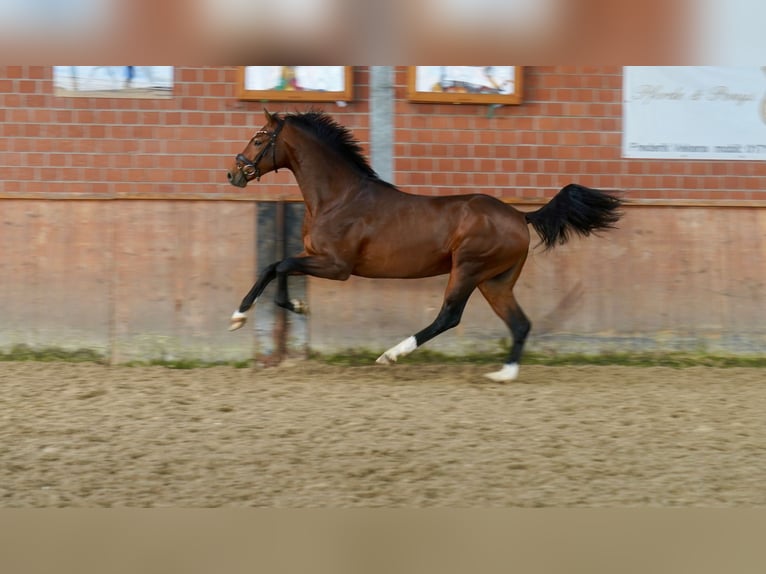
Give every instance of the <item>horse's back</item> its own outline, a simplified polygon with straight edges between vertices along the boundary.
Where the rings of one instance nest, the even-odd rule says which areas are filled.
[[[452,269],[455,257],[473,259],[477,261],[492,259],[515,259],[527,250],[529,243],[529,233],[523,213],[498,199],[484,194],[473,194],[437,197],[408,194],[393,188],[385,188],[372,202],[365,200],[366,217],[359,220],[359,253],[352,274],[369,277],[424,277],[447,273]]]
[[[480,193],[432,198],[443,205],[443,216],[451,223],[455,233],[463,233],[490,236],[501,242],[512,240],[519,242],[529,241],[529,230],[523,213],[512,206],[495,197]]]

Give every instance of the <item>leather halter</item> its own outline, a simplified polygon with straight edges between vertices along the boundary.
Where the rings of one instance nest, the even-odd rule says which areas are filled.
[[[253,178],[259,181],[261,176],[261,172],[259,166],[259,164],[270,148],[272,152],[272,162],[275,173],[279,173],[276,167],[276,143],[277,137],[284,125],[284,120],[280,120],[274,132],[269,132],[265,130],[260,130],[254,135],[269,135],[269,142],[264,146],[254,160],[251,161],[241,153],[236,156],[236,161],[240,170],[246,178]]]

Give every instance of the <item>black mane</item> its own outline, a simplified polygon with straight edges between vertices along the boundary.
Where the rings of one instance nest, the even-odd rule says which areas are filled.
[[[310,132],[326,145],[334,149],[368,177],[381,181],[377,173],[373,170],[363,152],[362,146],[349,130],[336,122],[333,118],[322,111],[316,110],[300,113],[292,113],[285,116],[285,121],[303,128]]]

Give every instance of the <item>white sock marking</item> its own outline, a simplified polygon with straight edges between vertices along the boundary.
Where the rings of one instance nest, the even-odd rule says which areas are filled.
[[[296,314],[308,314],[308,305],[304,302],[300,300],[296,299],[291,299],[291,304],[293,305],[293,309]]]
[[[414,336],[411,336],[402,341],[395,346],[388,350],[375,361],[380,364],[388,364],[396,361],[399,357],[410,353],[418,347]]]
[[[508,382],[516,379],[519,371],[519,363],[507,363],[500,370],[484,375],[488,378],[496,382]]]
[[[231,322],[229,329],[231,331],[236,330],[242,327],[245,323],[247,319],[247,314],[243,313],[236,310],[232,315],[230,322]]]

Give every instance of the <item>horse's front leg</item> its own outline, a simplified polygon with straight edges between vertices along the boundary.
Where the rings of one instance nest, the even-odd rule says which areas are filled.
[[[306,304],[298,300],[289,298],[287,286],[287,276],[297,274],[308,275],[320,278],[338,280],[346,280],[350,275],[351,265],[334,256],[328,255],[301,255],[294,257],[289,257],[280,262],[276,268],[276,274],[278,286],[275,304],[297,313],[307,313],[308,309]]]
[[[277,291],[275,299],[275,304],[292,312],[299,314],[308,314],[308,305],[303,301],[296,299],[290,299],[288,294],[287,279],[288,274],[277,271]]]
[[[246,313],[254,304],[268,284],[277,276],[276,269],[280,262],[274,262],[266,267],[262,272],[261,275],[248,293],[243,299],[238,309],[232,315],[229,330],[232,331],[241,328],[245,323],[247,318]]]
[[[243,326],[246,320],[246,313],[252,306],[268,284],[276,278],[278,282],[277,293],[275,299],[275,304],[297,313],[306,313],[308,309],[306,304],[297,300],[291,300],[288,293],[287,278],[289,274],[304,274],[326,279],[345,280],[350,276],[350,265],[333,256],[311,255],[303,255],[295,257],[289,257],[279,262],[275,262],[267,267],[251,290],[243,300],[238,310],[232,315],[230,330],[234,330]]]

